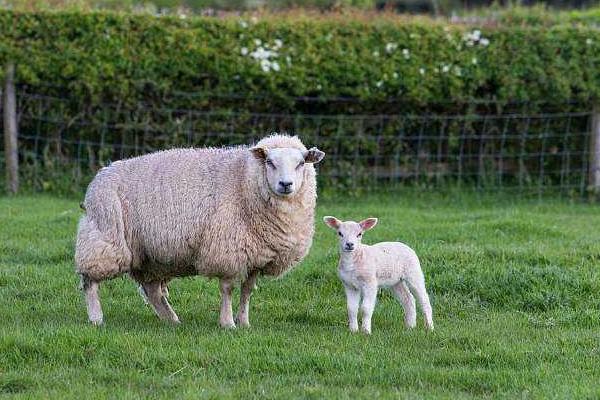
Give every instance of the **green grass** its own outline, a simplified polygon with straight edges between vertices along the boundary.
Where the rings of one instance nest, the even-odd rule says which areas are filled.
[[[366,196],[363,200],[320,199],[316,234],[312,250],[304,262],[281,280],[261,280],[250,307],[252,328],[227,331],[217,328],[219,301],[217,281],[199,278],[172,281],[170,301],[184,323],[176,327],[161,323],[142,302],[132,281],[124,278],[105,283],[101,289],[106,325],[98,329],[87,324],[83,301],[73,269],[73,244],[79,211],[77,201],[43,197],[0,198],[0,396],[58,398],[106,397],[117,398],[237,398],[241,397],[300,398],[599,398],[600,390],[600,207],[556,201],[512,201],[508,198],[464,196],[457,201],[442,196],[401,193],[396,196]],[[434,309],[435,332],[424,332],[420,314],[418,329],[408,331],[403,327],[401,306],[385,291],[380,294],[373,320],[373,336],[353,335],[347,331],[343,290],[336,274],[336,236],[319,221],[324,214],[332,214],[346,220],[378,215],[381,223],[365,236],[365,243],[400,239],[413,247],[421,257]]]

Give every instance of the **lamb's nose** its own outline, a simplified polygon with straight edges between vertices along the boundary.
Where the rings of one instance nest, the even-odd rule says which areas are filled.
[[[346,247],[347,250],[353,250],[354,248],[354,244],[352,243],[346,243],[345,247]]]

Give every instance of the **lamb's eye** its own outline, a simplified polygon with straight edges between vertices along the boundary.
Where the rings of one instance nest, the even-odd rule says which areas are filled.
[[[297,166],[296,169],[299,169],[304,166],[305,162],[303,159]]]
[[[341,238],[343,236],[341,232],[338,232],[338,234]]]
[[[269,159],[267,159],[266,162],[267,165],[274,169],[276,168],[273,162]]]
[[[359,237],[363,236],[362,235],[362,233],[360,233],[356,236]]]

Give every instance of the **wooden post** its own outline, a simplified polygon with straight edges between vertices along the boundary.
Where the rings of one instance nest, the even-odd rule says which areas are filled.
[[[597,194],[600,193],[600,107],[595,107],[592,117],[590,139],[590,147],[589,172],[588,187],[590,191]]]
[[[19,186],[18,165],[18,143],[17,139],[18,135],[17,126],[16,99],[14,76],[15,69],[14,64],[10,63],[5,66],[5,81],[3,97],[4,129],[4,148],[7,176],[7,188],[10,193],[17,194]]]

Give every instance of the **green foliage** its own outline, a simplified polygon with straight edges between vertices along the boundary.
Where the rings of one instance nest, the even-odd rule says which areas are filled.
[[[276,99],[298,96],[351,97],[374,101],[400,96],[405,102],[422,104],[486,98],[502,101],[547,101],[558,103],[575,99],[598,99],[600,91],[600,31],[591,27],[566,25],[547,27],[502,26],[498,28],[481,28],[481,37],[490,42],[471,42],[465,37],[476,28],[418,20],[413,22],[402,19],[386,18],[369,20],[343,15],[328,18],[292,17],[266,17],[255,23],[245,18],[181,18],[94,12],[30,13],[0,11],[0,64],[12,59],[18,63],[18,78],[21,83],[65,86],[88,104],[94,105],[107,99],[131,104],[147,99],[149,88],[159,93],[209,91],[213,94],[267,95]],[[270,62],[268,72],[250,55],[260,47],[273,50],[278,39],[283,45],[263,63]]]
[[[494,398],[599,398],[598,350],[600,273],[598,266],[600,258],[600,214],[597,206],[571,205],[556,201],[536,202],[462,194],[459,198],[405,191],[386,196],[367,196],[349,201],[346,196],[319,196],[315,240],[307,258],[285,277],[276,280],[260,279],[251,301],[251,329],[222,330],[218,327],[219,299],[218,281],[203,278],[177,279],[170,284],[170,301],[183,323],[176,327],[162,323],[143,302],[129,277],[103,283],[100,290],[106,325],[98,329],[87,324],[85,306],[73,268],[74,237],[80,210],[77,201],[52,198],[47,196],[0,198],[0,299],[0,389],[0,394],[21,398],[266,398],[389,399],[398,398],[457,399]],[[404,329],[402,308],[386,289],[381,291],[373,319],[372,336],[348,333],[344,292],[336,272],[336,235],[319,221],[325,214],[353,220],[373,215],[381,219],[377,227],[365,235],[364,243],[399,239],[414,248],[421,259],[434,310],[435,332],[424,332],[421,314],[415,330]]]

